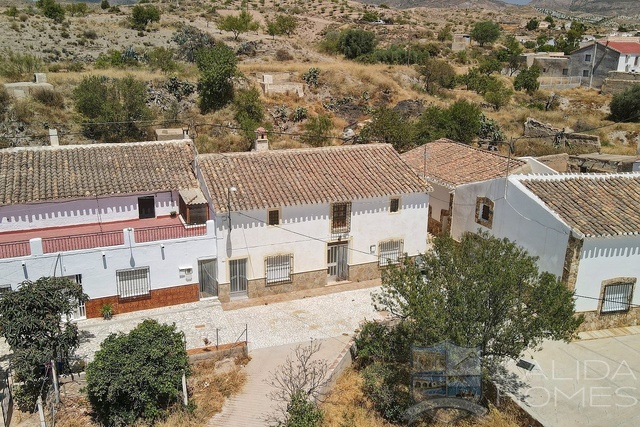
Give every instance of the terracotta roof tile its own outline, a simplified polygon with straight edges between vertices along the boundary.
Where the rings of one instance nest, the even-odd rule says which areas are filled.
[[[281,150],[245,153],[203,154],[198,156],[199,165],[214,202],[214,209],[218,212],[227,212],[227,188],[235,187],[237,191],[229,193],[232,210],[249,210],[308,204],[337,202],[389,195],[426,192],[431,189],[400,157],[389,144],[369,144],[363,145],[302,149]]]
[[[431,182],[453,188],[459,185],[487,180],[506,175],[508,162],[510,174],[518,172],[526,163],[522,160],[511,158],[510,160],[505,156],[498,153],[479,149],[471,146],[446,139],[439,139],[402,154],[401,157],[422,177],[426,171],[426,179]]]
[[[80,145],[73,145],[54,147],[28,147],[0,150],[0,205],[14,204],[65,199],[172,190],[199,187],[197,179],[191,169],[191,165],[195,152],[191,141],[175,141]]]
[[[577,175],[552,175],[544,177],[518,178],[523,185],[563,219],[567,224],[586,236],[613,236],[640,232],[640,174],[636,173],[623,174]]]

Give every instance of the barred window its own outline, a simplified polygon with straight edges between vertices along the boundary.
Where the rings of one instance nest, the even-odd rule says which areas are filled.
[[[289,254],[279,255],[267,257],[265,258],[265,262],[266,284],[272,284],[292,282],[292,263],[293,255]]]
[[[399,210],[399,198],[391,198],[390,201],[390,212],[393,213],[400,211]]]
[[[484,226],[488,228],[492,228],[493,217],[494,213],[494,202],[486,197],[478,197],[476,203],[476,223]]]
[[[604,286],[603,298],[601,308],[601,313],[625,312],[629,310],[633,291],[633,283],[616,282]]]
[[[379,248],[378,252],[379,256],[379,265],[381,267],[400,262],[403,251],[403,240],[388,240],[390,241],[380,242],[379,244]]]
[[[271,226],[276,226],[280,224],[280,212],[277,208],[273,210],[269,210],[268,213],[268,225]]]
[[[332,220],[332,227],[331,229],[332,233],[343,233],[350,231],[351,202],[345,202],[343,203],[334,203],[332,206]]]
[[[116,271],[118,295],[122,298],[126,298],[150,294],[149,267],[143,267],[141,268],[123,270]]]

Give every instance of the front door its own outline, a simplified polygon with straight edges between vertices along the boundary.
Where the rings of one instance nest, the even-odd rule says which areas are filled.
[[[336,243],[332,244],[329,244],[327,253],[328,279],[331,281],[342,281],[348,279],[348,243]]]
[[[216,268],[216,263],[215,259],[206,259],[204,260],[198,260],[198,269],[199,285],[200,299],[205,298],[214,297],[218,295]]]
[[[247,260],[245,257],[244,259],[231,260],[229,261],[230,277],[230,290],[231,294],[246,294],[247,290]]]

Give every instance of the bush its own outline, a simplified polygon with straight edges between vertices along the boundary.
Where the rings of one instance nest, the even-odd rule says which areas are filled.
[[[310,118],[305,125],[305,132],[301,138],[302,141],[315,147],[331,145],[331,129],[333,128],[333,124],[329,117],[322,115]]]
[[[102,10],[106,10],[110,8],[110,4],[109,4],[108,0],[101,0],[100,7]]]
[[[373,402],[376,409],[386,420],[393,422],[398,422],[402,421],[402,414],[412,403],[411,397],[409,389],[410,377],[408,370],[408,364],[384,364],[379,362],[375,362],[362,370],[362,374],[364,381],[364,392]]]
[[[308,112],[308,110],[304,107],[296,107],[292,114],[292,120],[295,122],[299,122],[307,118]]]
[[[287,61],[292,60],[294,59],[292,55],[287,50],[283,49],[278,49],[276,52],[275,57],[277,61]]]
[[[174,50],[163,47],[157,47],[149,51],[146,55],[146,59],[150,69],[153,70],[159,69],[165,73],[169,73],[178,69],[178,64],[173,60],[174,54]]]
[[[157,22],[160,20],[161,12],[156,6],[152,5],[135,5],[132,10],[131,19],[131,28],[139,30],[144,30],[149,23],[153,22]]]
[[[519,91],[524,89],[530,96],[534,92],[539,88],[539,84],[538,79],[541,73],[541,68],[535,65],[527,69],[521,71],[516,77],[514,81],[514,89]]]
[[[37,101],[49,107],[57,108],[61,109],[64,108],[64,96],[60,93],[50,89],[42,88],[36,88],[31,92],[31,96]]]
[[[28,53],[15,53],[11,50],[4,49],[0,54],[0,75],[11,81],[22,81],[27,78],[28,75],[40,70],[43,66],[42,61],[37,57]]]
[[[302,75],[302,80],[306,82],[309,86],[314,87],[318,85],[320,72],[319,68],[315,67],[312,67]]]
[[[375,34],[368,31],[357,29],[351,29],[343,32],[340,36],[338,43],[338,51],[343,54],[349,59],[354,59],[358,57],[372,52],[376,45]]]
[[[2,117],[9,107],[11,99],[11,97],[8,92],[4,87],[5,86],[0,86],[0,122],[3,122]]]
[[[44,16],[55,21],[55,22],[60,23],[64,20],[65,10],[60,4],[55,2],[55,0],[37,0],[36,6],[41,9]]]
[[[635,84],[630,88],[613,96],[610,106],[611,112],[610,119],[619,122],[640,122],[640,84]]]
[[[236,57],[233,51],[223,43],[220,43],[211,48],[198,51],[196,58],[196,64],[200,72],[200,78],[198,85],[200,110],[204,113],[221,109],[229,102],[233,99],[233,87],[232,78],[236,72]]]
[[[160,324],[156,321],[147,319],[127,334],[112,334],[103,341],[93,361],[88,365],[86,374],[88,398],[100,423],[111,426],[123,426],[132,424],[140,419],[153,422],[166,416],[167,410],[180,400],[182,374],[189,375],[190,369],[184,342],[184,334],[176,329],[175,325]]]
[[[178,45],[178,54],[180,57],[188,62],[195,62],[196,58],[196,53],[201,49],[206,49],[213,48],[216,44],[215,39],[207,33],[203,32],[195,27],[187,25],[184,25],[174,33],[171,39],[174,42]]]

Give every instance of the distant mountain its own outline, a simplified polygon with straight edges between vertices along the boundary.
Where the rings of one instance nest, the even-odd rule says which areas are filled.
[[[399,9],[403,9],[419,7],[444,8],[473,9],[473,8],[490,9],[498,9],[506,6],[505,2],[498,0],[360,0],[361,3],[375,5],[385,4],[385,5]]]
[[[640,14],[640,0],[532,0],[529,6],[565,11],[606,15],[623,15],[630,16]]]

